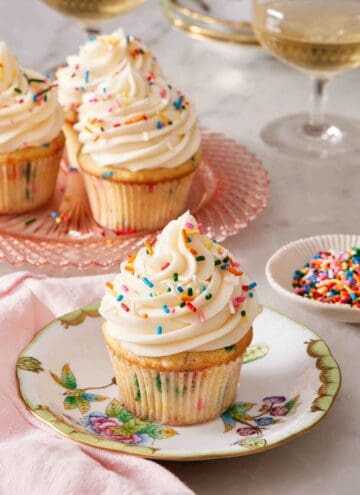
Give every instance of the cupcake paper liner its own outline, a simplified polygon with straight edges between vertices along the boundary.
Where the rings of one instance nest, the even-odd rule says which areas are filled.
[[[185,204],[194,174],[193,172],[181,178],[156,183],[146,184],[121,183],[88,174],[83,172],[85,182],[92,212],[95,219],[101,226],[114,230],[152,230],[162,227],[170,220],[181,214],[185,209]]]
[[[230,406],[234,399],[238,383],[242,361],[242,355],[227,363],[206,368],[202,370],[182,371],[159,371],[132,364],[115,353],[108,344],[109,351],[122,401],[129,410],[140,418],[170,425],[186,425],[205,422],[218,417]]]
[[[20,213],[32,210],[48,202],[54,192],[63,149],[62,147],[52,154],[38,158],[24,159],[0,165],[0,213],[4,214]]]

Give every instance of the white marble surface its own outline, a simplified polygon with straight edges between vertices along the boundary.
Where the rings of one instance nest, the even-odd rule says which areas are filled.
[[[275,295],[265,280],[264,265],[268,257],[281,245],[299,237],[321,233],[359,233],[359,205],[360,165],[358,156],[330,161],[302,161],[280,156],[263,145],[259,138],[259,130],[271,119],[290,112],[303,111],[307,104],[309,87],[306,77],[276,61],[259,48],[228,45],[194,40],[171,28],[162,15],[157,1],[149,0],[144,6],[107,26],[107,30],[121,23],[127,31],[141,36],[155,51],[169,79],[190,95],[197,104],[202,125],[236,138],[261,157],[270,174],[271,182],[271,200],[265,212],[246,229],[226,243],[240,259],[260,285],[259,293],[263,302],[277,308],[317,331],[330,345],[343,371],[343,385],[341,393],[332,411],[322,423],[301,438],[268,452],[249,457],[199,462],[163,463],[200,495],[234,494],[323,495],[350,495],[358,493],[360,481],[360,449],[358,416],[360,411],[358,350],[360,343],[360,328],[319,318],[287,305]],[[2,0],[0,4],[0,36],[8,42],[18,54],[23,64],[40,69],[59,63],[64,56],[75,50],[81,38],[78,27],[35,0]],[[360,71],[353,71],[340,77],[331,84],[329,105],[332,111],[357,117],[360,113]],[[12,271],[11,267],[0,264],[0,273]]]

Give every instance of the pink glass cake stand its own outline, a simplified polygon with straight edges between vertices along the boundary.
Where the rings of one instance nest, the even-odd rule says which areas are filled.
[[[92,267],[108,268],[118,263],[128,254],[143,244],[144,240],[152,239],[156,233],[114,232],[101,228],[92,217],[81,176],[77,171],[70,171],[64,166],[60,172],[55,195],[51,203],[41,209],[25,214],[0,216],[0,261],[7,261],[14,265],[27,263],[37,267],[47,265],[59,268],[71,267],[81,269]],[[268,175],[261,163],[254,155],[231,139],[203,130],[202,137],[203,160],[197,172],[190,195],[188,207],[203,226],[206,233],[219,241],[237,233],[246,226],[265,208],[269,195],[269,184]]]

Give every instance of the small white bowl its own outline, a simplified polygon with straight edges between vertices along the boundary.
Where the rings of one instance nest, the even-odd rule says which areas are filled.
[[[282,247],[271,256],[266,265],[266,275],[269,283],[278,293],[307,310],[314,312],[335,320],[354,323],[360,323],[360,309],[351,307],[345,304],[338,303],[334,304],[325,303],[305,298],[294,293],[292,282],[295,270],[300,269],[306,264],[313,255],[322,250],[328,250],[343,251],[352,247],[360,247],[360,235],[332,234],[330,235],[321,235],[297,240]]]

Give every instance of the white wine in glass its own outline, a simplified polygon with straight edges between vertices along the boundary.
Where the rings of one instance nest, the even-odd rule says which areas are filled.
[[[42,0],[44,3],[65,15],[80,21],[87,34],[100,34],[100,25],[109,20],[135,8],[144,2],[144,0]]]
[[[262,132],[262,137],[268,144],[293,155],[327,157],[335,154],[360,150],[360,124],[357,120],[324,113],[327,83],[334,75],[360,66],[360,0],[254,0],[253,27],[259,42],[276,57],[311,76],[313,80],[313,89],[310,114],[293,115],[281,118],[269,124]]]

